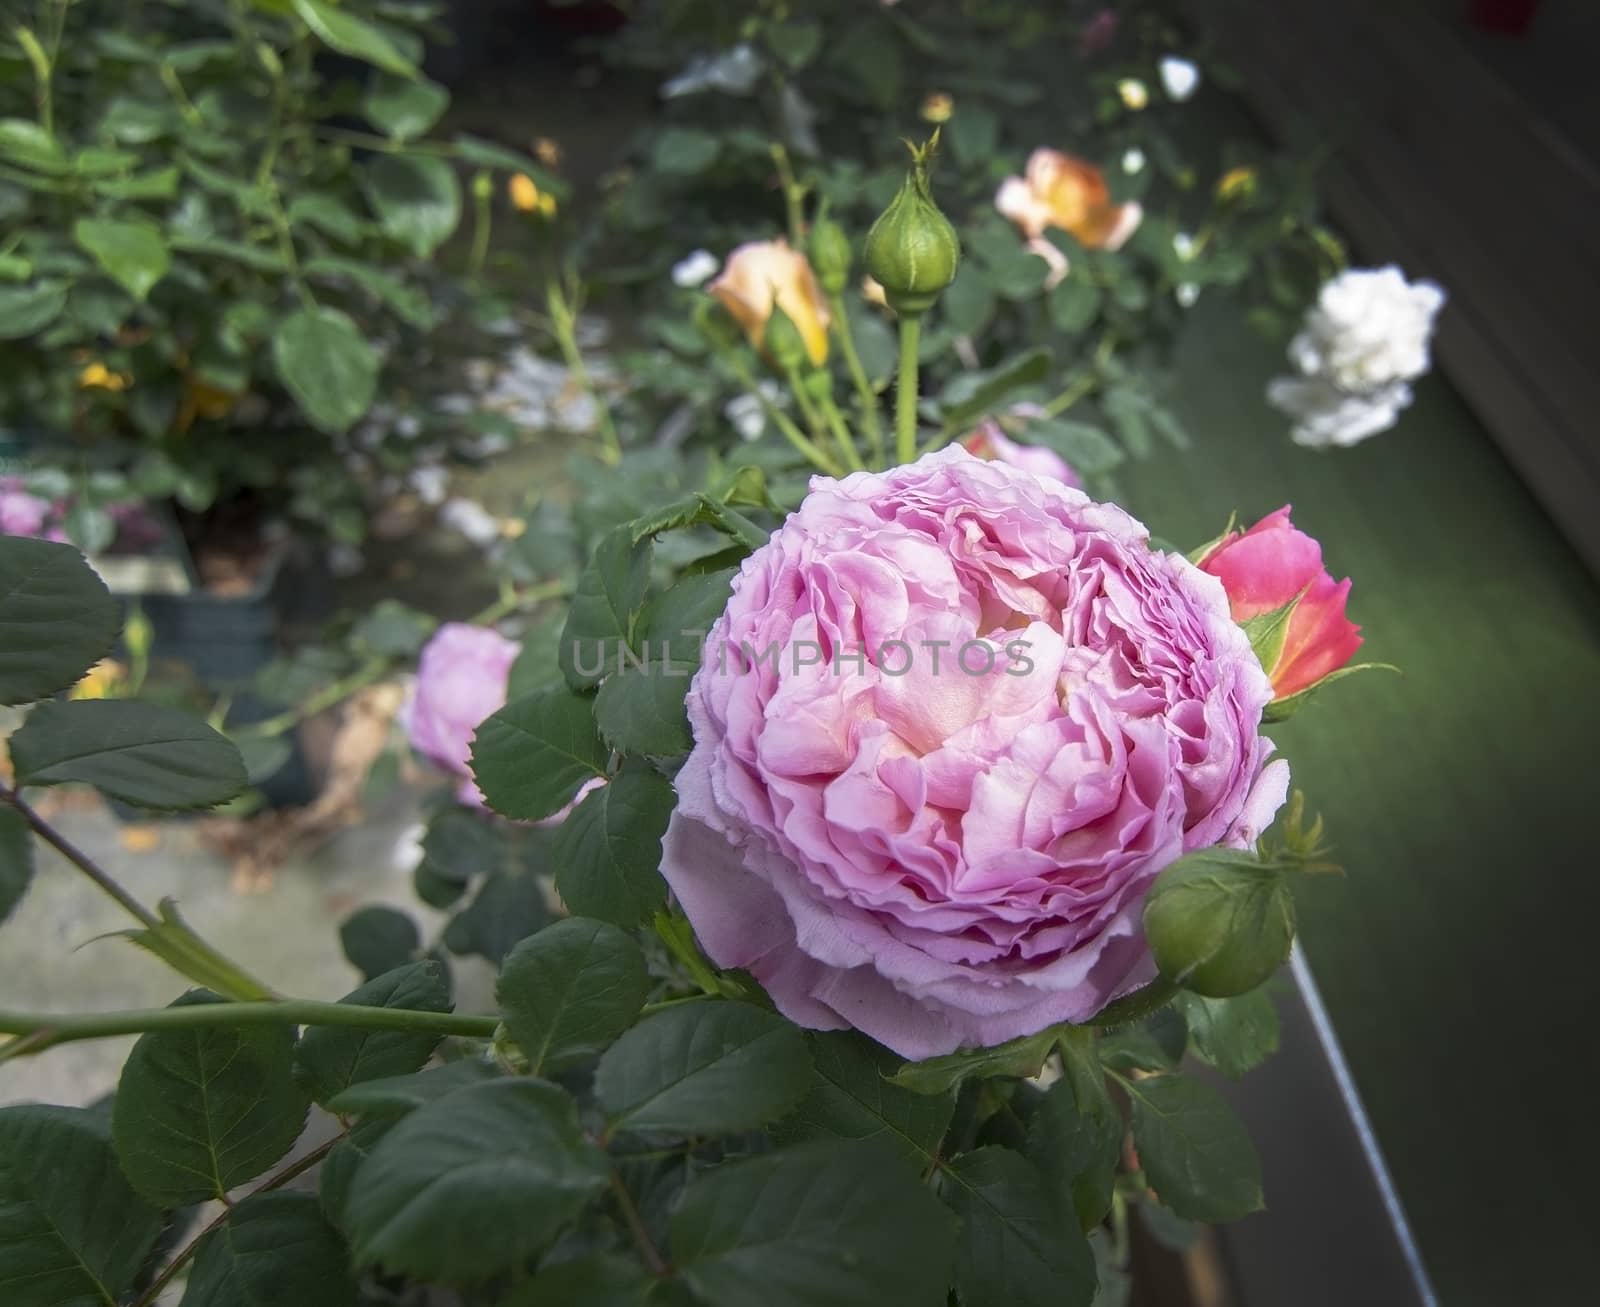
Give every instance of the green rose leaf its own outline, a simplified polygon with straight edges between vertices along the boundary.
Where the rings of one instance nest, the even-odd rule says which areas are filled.
[[[555,1307],[560,1304],[587,1307],[644,1307],[657,1283],[636,1259],[615,1254],[599,1252],[584,1255],[543,1267],[528,1281],[521,1285],[499,1303],[498,1307]]]
[[[627,667],[621,674],[610,676],[601,685],[594,704],[595,719],[604,740],[619,752],[659,760],[673,760],[686,756],[694,744],[685,707],[693,665],[652,663],[648,666]]]
[[[370,123],[393,140],[401,142],[422,136],[430,130],[449,105],[450,93],[446,88],[424,78],[381,73],[373,79],[363,101],[363,112]]]
[[[1023,434],[1025,443],[1047,446],[1059,453],[1082,476],[1098,476],[1109,472],[1127,459],[1122,447],[1099,427],[1083,422],[1057,418],[1030,420]]]
[[[944,425],[953,429],[964,430],[977,420],[990,413],[1021,388],[1042,382],[1049,374],[1052,361],[1051,351],[1037,346],[989,370],[959,373],[941,390],[938,400]]]
[[[0,1108],[0,1286],[4,1286],[7,1307],[105,1307],[129,1290],[162,1230],[161,1212],[134,1192],[123,1175],[99,1117],[87,1111],[63,1107],[28,1105]]]
[[[1067,1075],[1054,1083],[1040,1101],[1029,1122],[1026,1155],[1033,1162],[1062,1210],[1076,1212],[1082,1230],[1091,1230],[1103,1220],[1110,1209],[1124,1131],[1122,1119],[1111,1104],[1098,1071],[1090,1089],[1083,1089]]]
[[[1104,298],[1098,286],[1087,276],[1069,274],[1049,294],[1049,307],[1052,323],[1063,332],[1076,333],[1084,331],[1097,319]]]
[[[54,174],[67,171],[69,165],[66,155],[57,139],[40,124],[31,119],[13,118],[0,119],[0,157],[34,171]]]
[[[102,581],[77,550],[69,545],[16,536],[0,536],[0,704],[19,704],[43,698],[72,685],[111,650],[121,625],[121,612]]]
[[[905,1064],[891,1077],[893,1083],[918,1094],[941,1094],[976,1076],[998,1076],[1029,1077],[1037,1075],[1054,1047],[1058,1035],[1052,1028],[986,1048],[971,1049]]]
[[[542,928],[551,919],[544,883],[529,870],[505,870],[493,873],[483,881],[469,906],[453,917],[446,929],[444,942],[451,951],[462,956],[478,955],[497,967],[516,944]]]
[[[350,1190],[361,1167],[379,1142],[394,1125],[394,1119],[377,1118],[358,1122],[324,1159],[318,1175],[318,1196],[321,1208],[327,1219],[342,1232],[347,1231],[346,1209]]]
[[[393,311],[407,324],[420,330],[429,330],[435,325],[436,317],[432,304],[426,293],[407,284],[399,278],[358,260],[328,255],[308,259],[303,266],[304,275],[315,280],[353,285]]]
[[[457,175],[446,161],[432,156],[383,154],[369,161],[360,177],[370,208],[384,231],[420,258],[428,258],[455,230],[461,217],[461,191]]]
[[[202,721],[178,710],[131,700],[85,700],[40,703],[9,741],[18,786],[76,783],[90,784],[108,796],[141,807],[160,810],[209,808],[236,796],[248,781],[237,746]]]
[[[33,335],[53,323],[67,306],[68,292],[65,282],[45,280],[28,285],[0,287],[0,340],[23,339]]]
[[[148,1032],[139,1039],[123,1068],[112,1116],[112,1137],[125,1174],[142,1196],[170,1209],[221,1197],[236,1186],[266,1171],[289,1151],[304,1127],[310,1100],[293,1076],[293,1033],[287,1025],[218,1027]],[[204,991],[190,991],[173,1006],[224,1001]]]
[[[143,301],[157,282],[171,269],[171,255],[160,229],[146,220],[120,220],[84,218],[77,221],[72,229],[75,242],[96,260],[100,267],[136,300]]]
[[[341,1026],[308,1027],[295,1050],[296,1074],[316,1102],[325,1104],[355,1083],[414,1072],[425,1064],[442,1038],[433,1032],[399,1030],[377,1031]],[[452,1011],[449,978],[441,962],[430,960],[408,964],[371,980],[340,1001],[361,1006],[401,1008],[441,1013]]]
[[[702,665],[702,644],[714,623],[727,607],[737,568],[722,568],[686,577],[647,600],[638,622],[641,645],[658,668],[663,660],[693,669]]]
[[[230,1212],[224,1224],[205,1236],[197,1251],[180,1307],[284,1307],[346,1307],[357,1298],[357,1287],[350,1272],[345,1244],[326,1218],[314,1194],[270,1192],[247,1197]]]
[[[782,1115],[804,1095],[810,1082],[810,1059],[801,1030],[782,1018],[745,1003],[709,1000],[669,1008],[641,1021],[602,1056],[595,1078],[595,1095],[611,1120],[611,1131],[666,1131],[695,1135],[727,1134],[755,1128]]]
[[[532,822],[548,817],[569,803],[586,780],[604,776],[609,755],[595,725],[592,701],[563,688],[552,688],[508,704],[477,727],[471,761],[472,773],[489,806],[504,816]]]
[[[644,921],[665,903],[666,885],[659,872],[662,839],[676,801],[670,782],[646,766],[630,762],[607,784],[590,793],[565,820],[555,836],[554,857],[558,868],[556,882],[559,894],[572,912],[623,926],[634,926]]]
[[[387,1077],[355,1084],[328,1104],[329,1110],[345,1116],[399,1117],[455,1091],[496,1077],[497,1073],[490,1065],[478,1059],[464,1058],[412,1074]]]
[[[13,808],[0,806],[0,923],[4,922],[24,896],[32,877],[33,865],[32,832],[24,818]]]
[[[1098,1282],[1093,1255],[1072,1209],[1058,1203],[1037,1171],[1020,1153],[992,1145],[961,1155],[940,1170],[940,1191],[960,1219],[955,1262],[955,1282],[963,1307],[1091,1307]]]
[[[636,539],[629,524],[614,528],[601,539],[578,581],[559,644],[560,667],[573,689],[585,689],[596,685],[617,662],[619,650],[631,641],[635,621],[644,605],[654,548],[648,537]]]
[[[337,52],[372,64],[390,73],[405,77],[416,77],[416,69],[381,29],[350,13],[348,9],[336,7],[332,0],[289,0],[293,11],[322,42]]]
[[[706,1307],[817,1307],[943,1307],[947,1303],[953,1222],[930,1191],[888,1153],[869,1145],[818,1141],[719,1166],[693,1179],[670,1216],[669,1235],[672,1263]]]
[[[346,430],[367,412],[373,402],[380,363],[377,355],[351,318],[339,310],[324,307],[299,309],[282,319],[273,335],[273,358],[279,376],[305,415],[318,429],[335,435]]]
[[[701,173],[714,163],[720,151],[720,141],[712,134],[698,129],[682,127],[668,127],[657,139],[654,150],[654,161],[658,169],[667,174],[690,176]]]
[[[1230,1078],[1237,1079],[1261,1064],[1277,1050],[1279,1043],[1279,1021],[1272,999],[1265,986],[1231,999],[1213,999],[1194,994],[1180,994],[1175,1001],[1187,1024],[1190,1040],[1197,1055]]]
[[[539,1252],[605,1188],[610,1170],[604,1153],[585,1141],[573,1099],[552,1084],[518,1077],[470,1086],[413,1111],[384,1136],[358,1171],[346,1205],[357,1265],[379,1265],[394,1272],[447,1280],[477,1279],[517,1266]]]
[[[405,913],[391,907],[369,906],[352,913],[340,926],[341,945],[346,958],[370,981],[411,961],[421,948],[421,935],[415,921]]]
[[[1176,1075],[1162,1075],[1123,1082],[1131,1103],[1134,1138],[1147,1179],[1163,1203],[1179,1215],[1193,1220],[1216,1222],[1237,1219],[1263,1207],[1259,1159],[1242,1123],[1216,1091],[1199,1081]]]
[[[554,923],[515,947],[504,961],[495,994],[507,1029],[528,1060],[531,1073],[536,1075],[560,1070],[598,1055],[633,1023],[653,986],[642,950],[631,936],[601,921],[572,917]]]
[[[888,1078],[900,1064],[899,1058],[856,1032],[841,1031],[808,1034],[813,1069],[811,1085],[796,1109],[774,1127],[775,1135],[786,1140],[830,1138],[861,1142],[878,1141],[901,1154],[921,1171],[933,1161],[955,1108],[953,1093],[920,1094],[897,1086]]]

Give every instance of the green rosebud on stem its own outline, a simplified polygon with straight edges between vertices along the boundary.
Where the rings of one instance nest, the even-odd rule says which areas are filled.
[[[818,216],[812,227],[809,240],[810,261],[825,292],[830,296],[842,294],[849,283],[853,257],[853,252],[849,238],[841,226],[823,212]]]
[[[793,319],[775,302],[760,344],[783,375],[802,373],[809,365],[810,361],[804,339]]]
[[[955,279],[960,257],[960,243],[955,229],[934,202],[929,181],[929,165],[938,143],[938,130],[923,146],[910,146],[913,164],[899,192],[869,230],[865,248],[868,273],[883,287],[890,307],[903,316],[920,316]]]
[[[1147,941],[1162,975],[1182,988],[1207,997],[1232,997],[1252,990],[1269,978],[1288,957],[1295,933],[1295,909],[1283,867],[1248,854],[1219,847],[1190,853],[1164,870],[1146,899],[1143,918]]]

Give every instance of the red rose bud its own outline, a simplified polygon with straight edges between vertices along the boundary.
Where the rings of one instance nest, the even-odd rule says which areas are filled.
[[[1336,583],[1323,565],[1320,543],[1292,526],[1288,505],[1243,532],[1228,532],[1197,560],[1201,569],[1219,578],[1228,596],[1233,619],[1246,628],[1273,684],[1276,703],[1304,692],[1346,665],[1362,643],[1360,628],[1346,619],[1345,606],[1352,583],[1348,578]]]

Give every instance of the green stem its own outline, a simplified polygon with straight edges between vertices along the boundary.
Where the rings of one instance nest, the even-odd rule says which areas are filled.
[[[481,276],[489,250],[492,228],[492,193],[488,185],[490,174],[486,171],[479,171],[473,182],[474,206],[474,221],[473,236],[468,259],[468,275],[473,278]]]
[[[48,1014],[0,1012],[0,1034],[16,1035],[27,1042],[27,1052],[38,1052],[65,1043],[148,1032],[262,1025],[339,1026],[371,1030],[414,1031],[473,1038],[491,1039],[499,1025],[499,1018],[299,999],[271,1001],[208,1003],[174,1007],[91,1014]]]
[[[1088,1023],[1099,1030],[1108,1030],[1141,1020],[1166,1006],[1177,994],[1179,988],[1164,977],[1158,977],[1154,981],[1112,1002]]]
[[[9,804],[23,819],[38,837],[55,849],[148,929],[160,930],[162,922],[89,858],[50,826],[22,799],[17,791],[0,783],[0,801]]]
[[[902,313],[900,317],[900,342],[897,396],[897,461],[901,464],[914,463],[916,456],[918,384],[918,354],[920,334],[920,315]]]
[[[853,436],[843,416],[832,398],[831,394],[824,394],[819,401],[822,411],[849,468],[856,471],[865,470],[865,464],[857,450]]]
[[[879,410],[879,398],[873,388],[858,354],[846,302],[840,293],[827,296],[835,335],[838,340],[850,377],[857,391],[871,456],[874,467],[882,467],[885,455],[884,435]]]
[[[787,223],[791,245],[798,250],[803,249],[804,233],[803,200],[804,192],[795,175],[786,147],[780,143],[772,143],[770,150],[778,171],[785,200]]]
[[[828,475],[838,476],[843,473],[836,462],[823,450],[807,437],[789,417],[768,398],[743,362],[733,352],[722,352],[721,356],[747,392],[756,397],[768,419],[776,426],[790,444],[808,461]]]
[[[650,1273],[657,1278],[664,1277],[668,1270],[667,1264],[651,1238],[635,1203],[618,1170],[613,1166],[610,1175],[610,1184],[625,1223]]]
[[[798,370],[791,368],[786,371],[785,376],[812,437],[814,442],[820,439],[824,424],[816,402],[805,388],[804,381]]]
[[[602,461],[613,466],[620,464],[622,453],[620,439],[607,403],[594,386],[576,339],[575,331],[577,308],[563,293],[556,280],[552,278],[547,289],[547,303],[556,337],[565,361],[579,387],[595,403],[602,444]]]
[[[233,1207],[225,1205],[224,1210],[196,1235],[174,1258],[136,1301],[132,1307],[152,1307],[181,1269],[189,1263],[206,1237],[228,1221]],[[348,1132],[341,1132],[270,1177],[251,1192],[252,1197],[281,1187],[321,1163],[346,1136]]]
[[[267,719],[240,727],[234,734],[256,736],[278,736],[310,718],[335,706],[354,693],[376,682],[392,668],[392,659],[374,655],[353,672],[318,691],[296,707]]]
[[[1063,391],[1044,406],[1044,415],[1049,418],[1056,417],[1092,392],[1100,384],[1097,373],[1090,372],[1082,375],[1066,387]]]

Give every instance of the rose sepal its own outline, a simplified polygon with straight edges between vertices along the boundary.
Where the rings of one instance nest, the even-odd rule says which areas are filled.
[[[1264,711],[1262,719],[1264,724],[1274,724],[1287,720],[1302,708],[1318,690],[1336,680],[1365,671],[1388,671],[1403,676],[1404,672],[1397,666],[1386,663],[1364,663],[1337,669],[1306,688],[1292,695],[1270,702]]]

